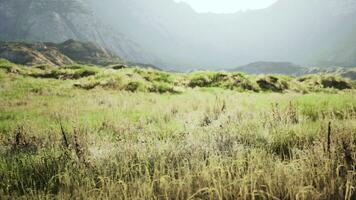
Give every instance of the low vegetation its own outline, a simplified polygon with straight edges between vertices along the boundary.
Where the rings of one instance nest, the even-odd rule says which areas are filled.
[[[137,91],[159,93],[181,93],[187,90],[197,88],[218,88],[241,92],[245,91],[256,92],[278,92],[282,93],[291,92],[303,93],[314,92],[336,92],[340,90],[349,90],[355,88],[355,81],[347,80],[331,74],[317,75],[308,75],[297,78],[283,75],[261,75],[255,76],[238,73],[212,72],[195,72],[188,74],[163,72],[153,69],[148,69],[129,67],[122,65],[115,65],[104,68],[76,64],[59,67],[55,67],[48,65],[40,65],[33,67],[28,67],[17,65],[5,60],[0,60],[0,68],[8,73],[25,77],[44,78],[62,80],[69,80],[65,83],[71,83],[74,87],[89,90],[97,87],[116,90],[124,90],[133,92]]]
[[[103,68],[81,65],[73,65],[58,67],[45,66],[29,67],[16,65],[1,59],[0,71],[0,199],[202,199],[307,199],[351,200],[356,198],[356,118],[355,83],[332,75],[311,75],[303,77],[295,77],[271,75],[250,76],[245,74],[216,72],[196,72],[188,74],[170,73],[148,69],[119,67]]]

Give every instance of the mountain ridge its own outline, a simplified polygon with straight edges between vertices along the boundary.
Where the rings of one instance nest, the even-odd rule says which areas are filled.
[[[356,80],[356,67],[328,67],[324,68],[316,67],[305,67],[288,62],[275,62],[259,61],[233,68],[225,69],[221,71],[236,72],[240,72],[248,74],[258,75],[267,74],[273,74],[293,76],[301,76],[315,74],[332,74],[346,78],[352,80]]]
[[[105,20],[118,19],[112,26],[141,44],[147,51],[152,52],[162,58],[163,62],[184,70],[194,69],[209,66],[234,66],[261,60],[286,60],[303,65],[322,65],[327,66],[338,65],[347,66],[356,65],[356,61],[352,59],[355,55],[352,50],[344,45],[346,38],[353,38],[352,27],[356,27],[356,23],[352,21],[356,16],[356,0],[350,0],[348,4],[341,1],[329,0],[324,1],[316,0],[311,1],[281,0],[265,9],[247,11],[230,14],[216,14],[208,13],[200,14],[183,4],[178,4],[171,1],[154,0],[149,2],[142,0],[134,0],[130,1],[124,0],[106,0],[102,2],[92,2],[95,6],[97,14]],[[333,57],[339,49],[343,49],[346,54],[338,55],[339,61],[333,63]],[[114,5],[107,10],[106,4]],[[345,59],[341,56],[348,55]],[[126,9],[121,12],[120,8]]]
[[[67,39],[95,42],[108,49],[126,60],[143,63],[151,63],[169,70],[186,71],[213,66],[233,67],[261,60],[279,61],[283,60],[305,66],[319,66],[323,67],[342,66],[356,66],[356,0],[350,0],[341,1],[333,0],[280,0],[265,9],[253,10],[229,14],[197,13],[188,5],[184,3],[177,3],[172,0],[104,0],[99,2],[94,0],[84,0],[85,4],[90,8],[90,14],[69,13],[68,17],[69,23],[56,10],[48,11],[36,18],[34,27],[30,31],[29,37],[18,37],[15,41],[38,41],[61,42]],[[0,39],[6,40],[6,35],[11,32],[14,11],[6,8],[5,4],[0,2],[0,21],[5,22],[0,29]],[[20,0],[2,0],[7,3]],[[78,31],[72,31],[71,22]]]

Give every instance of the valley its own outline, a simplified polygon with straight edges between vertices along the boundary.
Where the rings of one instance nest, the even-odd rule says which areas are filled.
[[[99,0],[0,0],[0,199],[41,199],[205,200],[356,200],[356,0],[234,0]],[[229,10],[229,13],[214,13],[220,10]]]

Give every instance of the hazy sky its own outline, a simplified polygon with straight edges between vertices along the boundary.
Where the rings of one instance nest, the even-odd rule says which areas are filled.
[[[255,9],[259,9],[267,7],[277,1],[278,0],[174,0],[178,2],[182,1],[187,3],[191,5],[196,11],[201,12],[206,12],[225,13],[232,13],[240,10]]]

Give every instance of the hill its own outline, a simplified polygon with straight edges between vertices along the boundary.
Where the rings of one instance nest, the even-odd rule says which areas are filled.
[[[336,76],[340,76],[352,80],[356,80],[356,67],[303,67],[292,63],[286,62],[255,62],[235,68],[229,69],[225,69],[226,71],[233,72],[241,72],[249,74],[275,74],[295,76],[301,76],[311,74],[333,74]]]
[[[237,68],[232,69],[228,69],[228,71],[241,72],[247,73],[250,74],[275,74],[294,75],[298,75],[302,74],[303,70],[304,69],[300,66],[296,65],[292,63],[286,62],[255,62],[247,65],[241,66]]]
[[[0,58],[8,59],[12,62],[19,64],[26,65],[54,65],[58,66],[72,64],[76,63],[85,64],[106,65],[113,64],[124,63],[124,61],[107,50],[99,46],[92,43],[88,43],[80,42],[72,40],[69,40],[59,44],[53,43],[43,43],[39,42],[35,43],[9,42],[0,42]]]
[[[101,68],[95,66],[77,65],[67,65],[56,67],[49,66],[45,67],[40,66],[30,68],[15,64],[5,60],[0,60],[0,70],[3,69],[5,75],[9,75],[22,76],[29,79],[34,78],[63,80],[64,84],[68,82],[74,86],[72,87],[88,90],[99,88],[122,91],[160,93],[180,93],[194,89],[209,88],[219,88],[225,90],[231,90],[239,92],[270,92],[287,93],[291,92],[298,93],[321,92],[328,92],[354,89],[356,85],[354,81],[347,80],[334,74],[315,74],[296,77],[281,75],[251,75],[239,73],[210,72],[174,73],[160,71],[152,68],[132,67],[128,68],[117,65]]]

